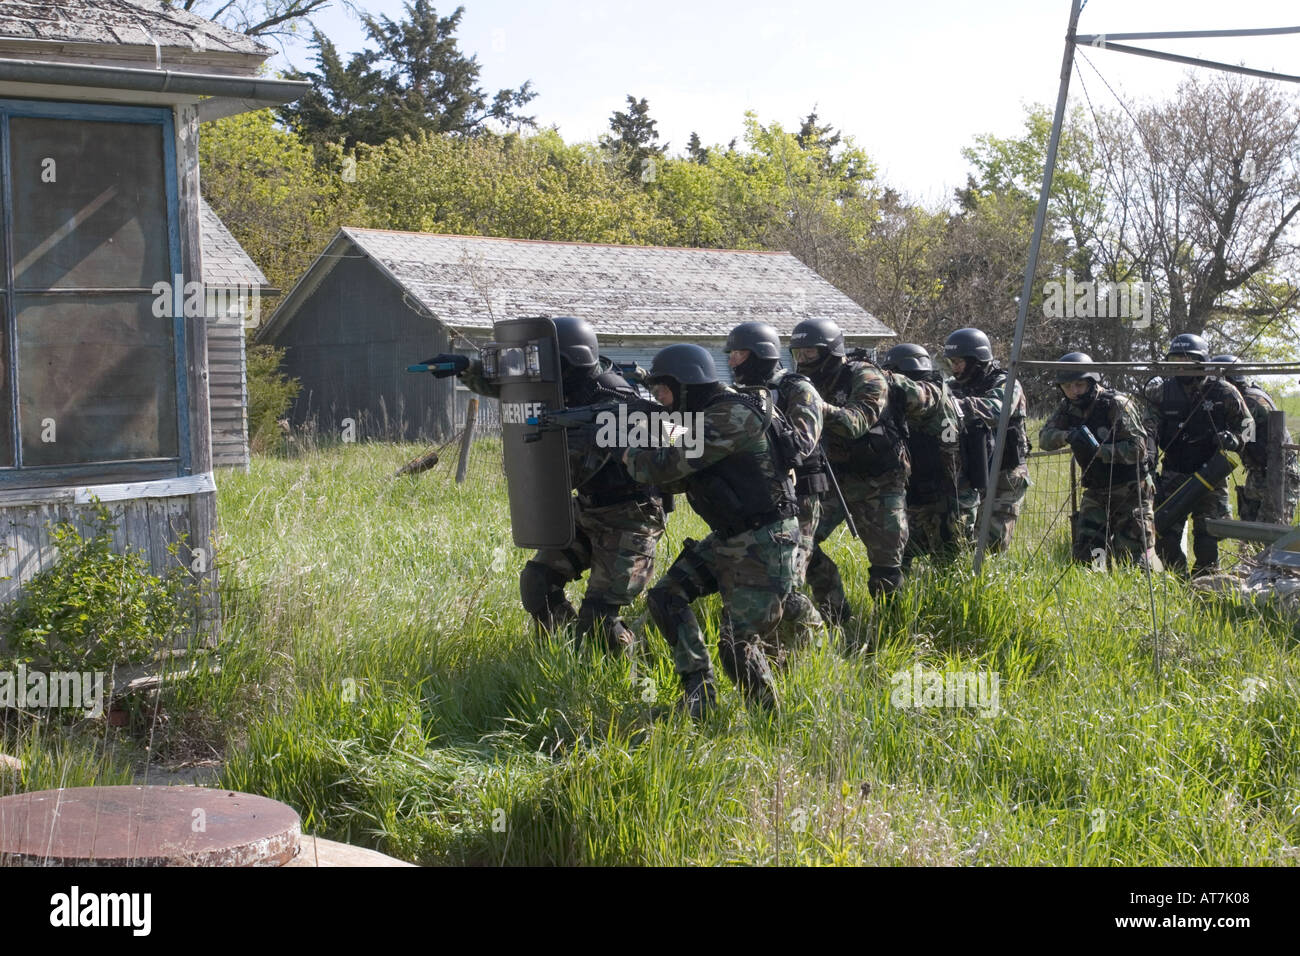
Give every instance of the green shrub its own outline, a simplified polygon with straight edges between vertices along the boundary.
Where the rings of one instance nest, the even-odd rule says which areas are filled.
[[[113,551],[112,518],[107,506],[95,501],[91,536],[83,537],[72,523],[62,522],[51,527],[51,536],[60,556],[57,562],[28,581],[20,598],[0,610],[0,670],[24,663],[60,670],[105,670],[114,665],[143,662],[178,635],[192,629],[196,592],[191,576],[180,566],[163,577],[153,574],[145,557],[135,552],[120,554]]]
[[[247,350],[248,421],[251,449],[262,454],[277,450],[283,441],[278,423],[288,410],[301,388],[299,379],[291,379],[281,371],[280,366],[284,356],[284,350],[268,345],[253,345]]]

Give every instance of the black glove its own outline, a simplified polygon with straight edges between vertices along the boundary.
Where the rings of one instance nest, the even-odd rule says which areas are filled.
[[[1084,463],[1091,462],[1099,448],[1099,444],[1086,426],[1078,426],[1070,431],[1067,436],[1067,441],[1078,460]]]
[[[420,363],[424,365],[433,366],[430,370],[434,377],[441,378],[458,375],[468,369],[470,361],[465,355],[442,353]]]
[[[1222,450],[1232,452],[1238,452],[1244,447],[1244,443],[1239,436],[1228,431],[1223,431],[1218,434],[1218,440]]]

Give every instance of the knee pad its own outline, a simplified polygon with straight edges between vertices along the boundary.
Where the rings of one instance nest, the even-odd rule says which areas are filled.
[[[708,566],[698,555],[693,546],[698,543],[689,538],[684,541],[683,549],[665,575],[665,580],[661,584],[668,584],[681,593],[685,602],[688,604],[703,596],[717,592],[719,588],[716,578]]]
[[[522,605],[531,615],[536,616],[549,612],[555,591],[562,591],[568,579],[554,569],[529,560],[520,573],[520,592]]]

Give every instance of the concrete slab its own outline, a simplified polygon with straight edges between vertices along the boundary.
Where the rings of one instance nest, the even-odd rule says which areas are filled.
[[[414,865],[372,850],[328,840],[310,835],[302,835],[299,856],[284,865],[287,869],[293,867],[413,867]]]

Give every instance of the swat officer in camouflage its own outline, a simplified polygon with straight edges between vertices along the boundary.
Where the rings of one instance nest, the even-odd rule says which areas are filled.
[[[635,483],[618,459],[616,450],[599,448],[576,433],[569,438],[570,476],[576,495],[573,502],[576,539],[568,549],[540,549],[525,565],[520,577],[521,603],[543,631],[551,632],[576,620],[575,636],[577,644],[594,634],[612,655],[631,653],[637,638],[620,618],[620,609],[634,601],[650,581],[657,544],[665,529],[665,513],[658,490]],[[553,317],[557,333],[566,407],[638,398],[634,388],[599,357],[597,336],[589,323],[577,317]],[[424,364],[448,363],[460,366],[458,371],[434,371],[436,377],[458,374],[468,389],[495,398],[500,390],[485,379],[481,362],[454,355],[439,355]],[[564,586],[589,571],[587,590],[577,612],[565,595]]]
[[[652,619],[673,650],[675,669],[683,684],[683,705],[692,718],[701,718],[716,701],[710,656],[690,603],[717,587],[731,625],[719,637],[719,656],[724,669],[748,701],[767,708],[776,706],[776,690],[764,647],[774,641],[785,598],[793,586],[798,535],[794,486],[773,434],[774,410],[771,400],[742,393],[720,384],[711,355],[698,345],[680,344],[666,347],[656,354],[646,380],[655,398],[669,409],[691,415],[687,426],[704,429],[697,457],[690,457],[685,446],[628,448],[622,458],[633,479],[673,492],[684,491],[693,509],[708,525],[711,533],[701,542],[688,539],[675,563],[646,595]]]
[[[979,445],[982,439],[990,454],[1006,396],[1007,374],[994,359],[989,338],[978,328],[963,328],[952,333],[945,342],[944,354],[954,374],[949,384],[962,412],[967,440]],[[998,467],[992,505],[991,534],[986,546],[992,552],[1008,550],[1029,483],[1027,460],[1029,444],[1026,428],[1027,407],[1023,391],[1017,381],[1003,458]],[[969,540],[974,544],[981,500],[989,491],[978,486],[987,482],[982,477],[968,474],[961,483],[961,506]]]
[[[1300,464],[1294,451],[1284,450],[1283,458],[1285,470],[1283,514],[1277,515],[1265,504],[1268,499],[1267,463],[1267,450],[1269,438],[1269,413],[1278,410],[1271,398],[1260,385],[1246,380],[1242,375],[1227,375],[1228,380],[1238,389],[1253,420],[1253,433],[1248,427],[1243,437],[1248,441],[1241,452],[1242,462],[1246,469],[1246,482],[1237,488],[1238,517],[1243,520],[1289,524],[1293,522],[1298,498],[1300,494]],[[1235,355],[1225,354],[1212,357],[1211,362],[1239,364],[1240,360]],[[1283,431],[1282,444],[1290,444],[1292,440],[1289,432]]]
[[[740,386],[763,386],[771,392],[778,408],[792,428],[797,444],[798,459],[795,464],[795,488],[798,502],[799,544],[796,561],[794,586],[785,601],[781,626],[781,647],[776,649],[777,661],[782,661],[786,651],[806,644],[822,631],[824,624],[815,607],[802,590],[811,556],[823,497],[829,488],[825,459],[820,444],[823,424],[820,398],[808,378],[780,367],[780,336],[770,324],[750,320],[736,326],[729,334],[725,347],[734,382]]]
[[[831,318],[803,320],[794,328],[789,345],[800,374],[808,376],[823,400],[824,446],[870,560],[868,592],[881,599],[903,586],[902,562],[908,531],[905,495],[910,466],[906,442],[908,405],[919,411],[934,401],[933,393],[903,377],[892,380],[872,363],[847,358],[842,330]],[[820,546],[845,518],[838,499],[824,500],[807,577],[823,617],[845,628],[848,651],[858,648],[856,616],[846,597],[839,569]]]
[[[1160,559],[1155,555],[1154,500],[1155,486],[1147,468],[1147,439],[1140,410],[1130,396],[1102,387],[1100,373],[1093,367],[1090,355],[1073,351],[1058,359],[1072,366],[1055,370],[1055,381],[1065,397],[1040,431],[1040,448],[1050,451],[1069,445],[1080,470],[1083,489],[1075,524],[1072,551],[1075,561],[1091,564],[1098,550],[1161,571]]]
[[[1157,481],[1157,506],[1220,451],[1238,452],[1245,446],[1244,433],[1253,421],[1239,392],[1233,385],[1211,376],[1180,376],[1151,380],[1144,393],[1148,404],[1143,421],[1161,459]],[[1230,515],[1226,477],[1199,498],[1193,508],[1193,549],[1197,574],[1214,570],[1218,563],[1218,540],[1206,531],[1206,518],[1226,518]],[[1167,569],[1186,573],[1188,560],[1182,549],[1183,522],[1157,536],[1157,552]],[[1165,359],[1205,363],[1209,356],[1209,345],[1201,335],[1186,333],[1175,336]]]
[[[920,344],[904,343],[891,348],[882,364],[883,370],[929,384],[939,393],[938,398],[925,412],[909,420],[908,448],[911,461],[911,470],[906,493],[908,538],[902,568],[907,571],[915,557],[928,556],[942,564],[951,561],[965,542],[958,497],[960,462],[961,411],[945,382],[942,372],[934,369],[929,353]]]

